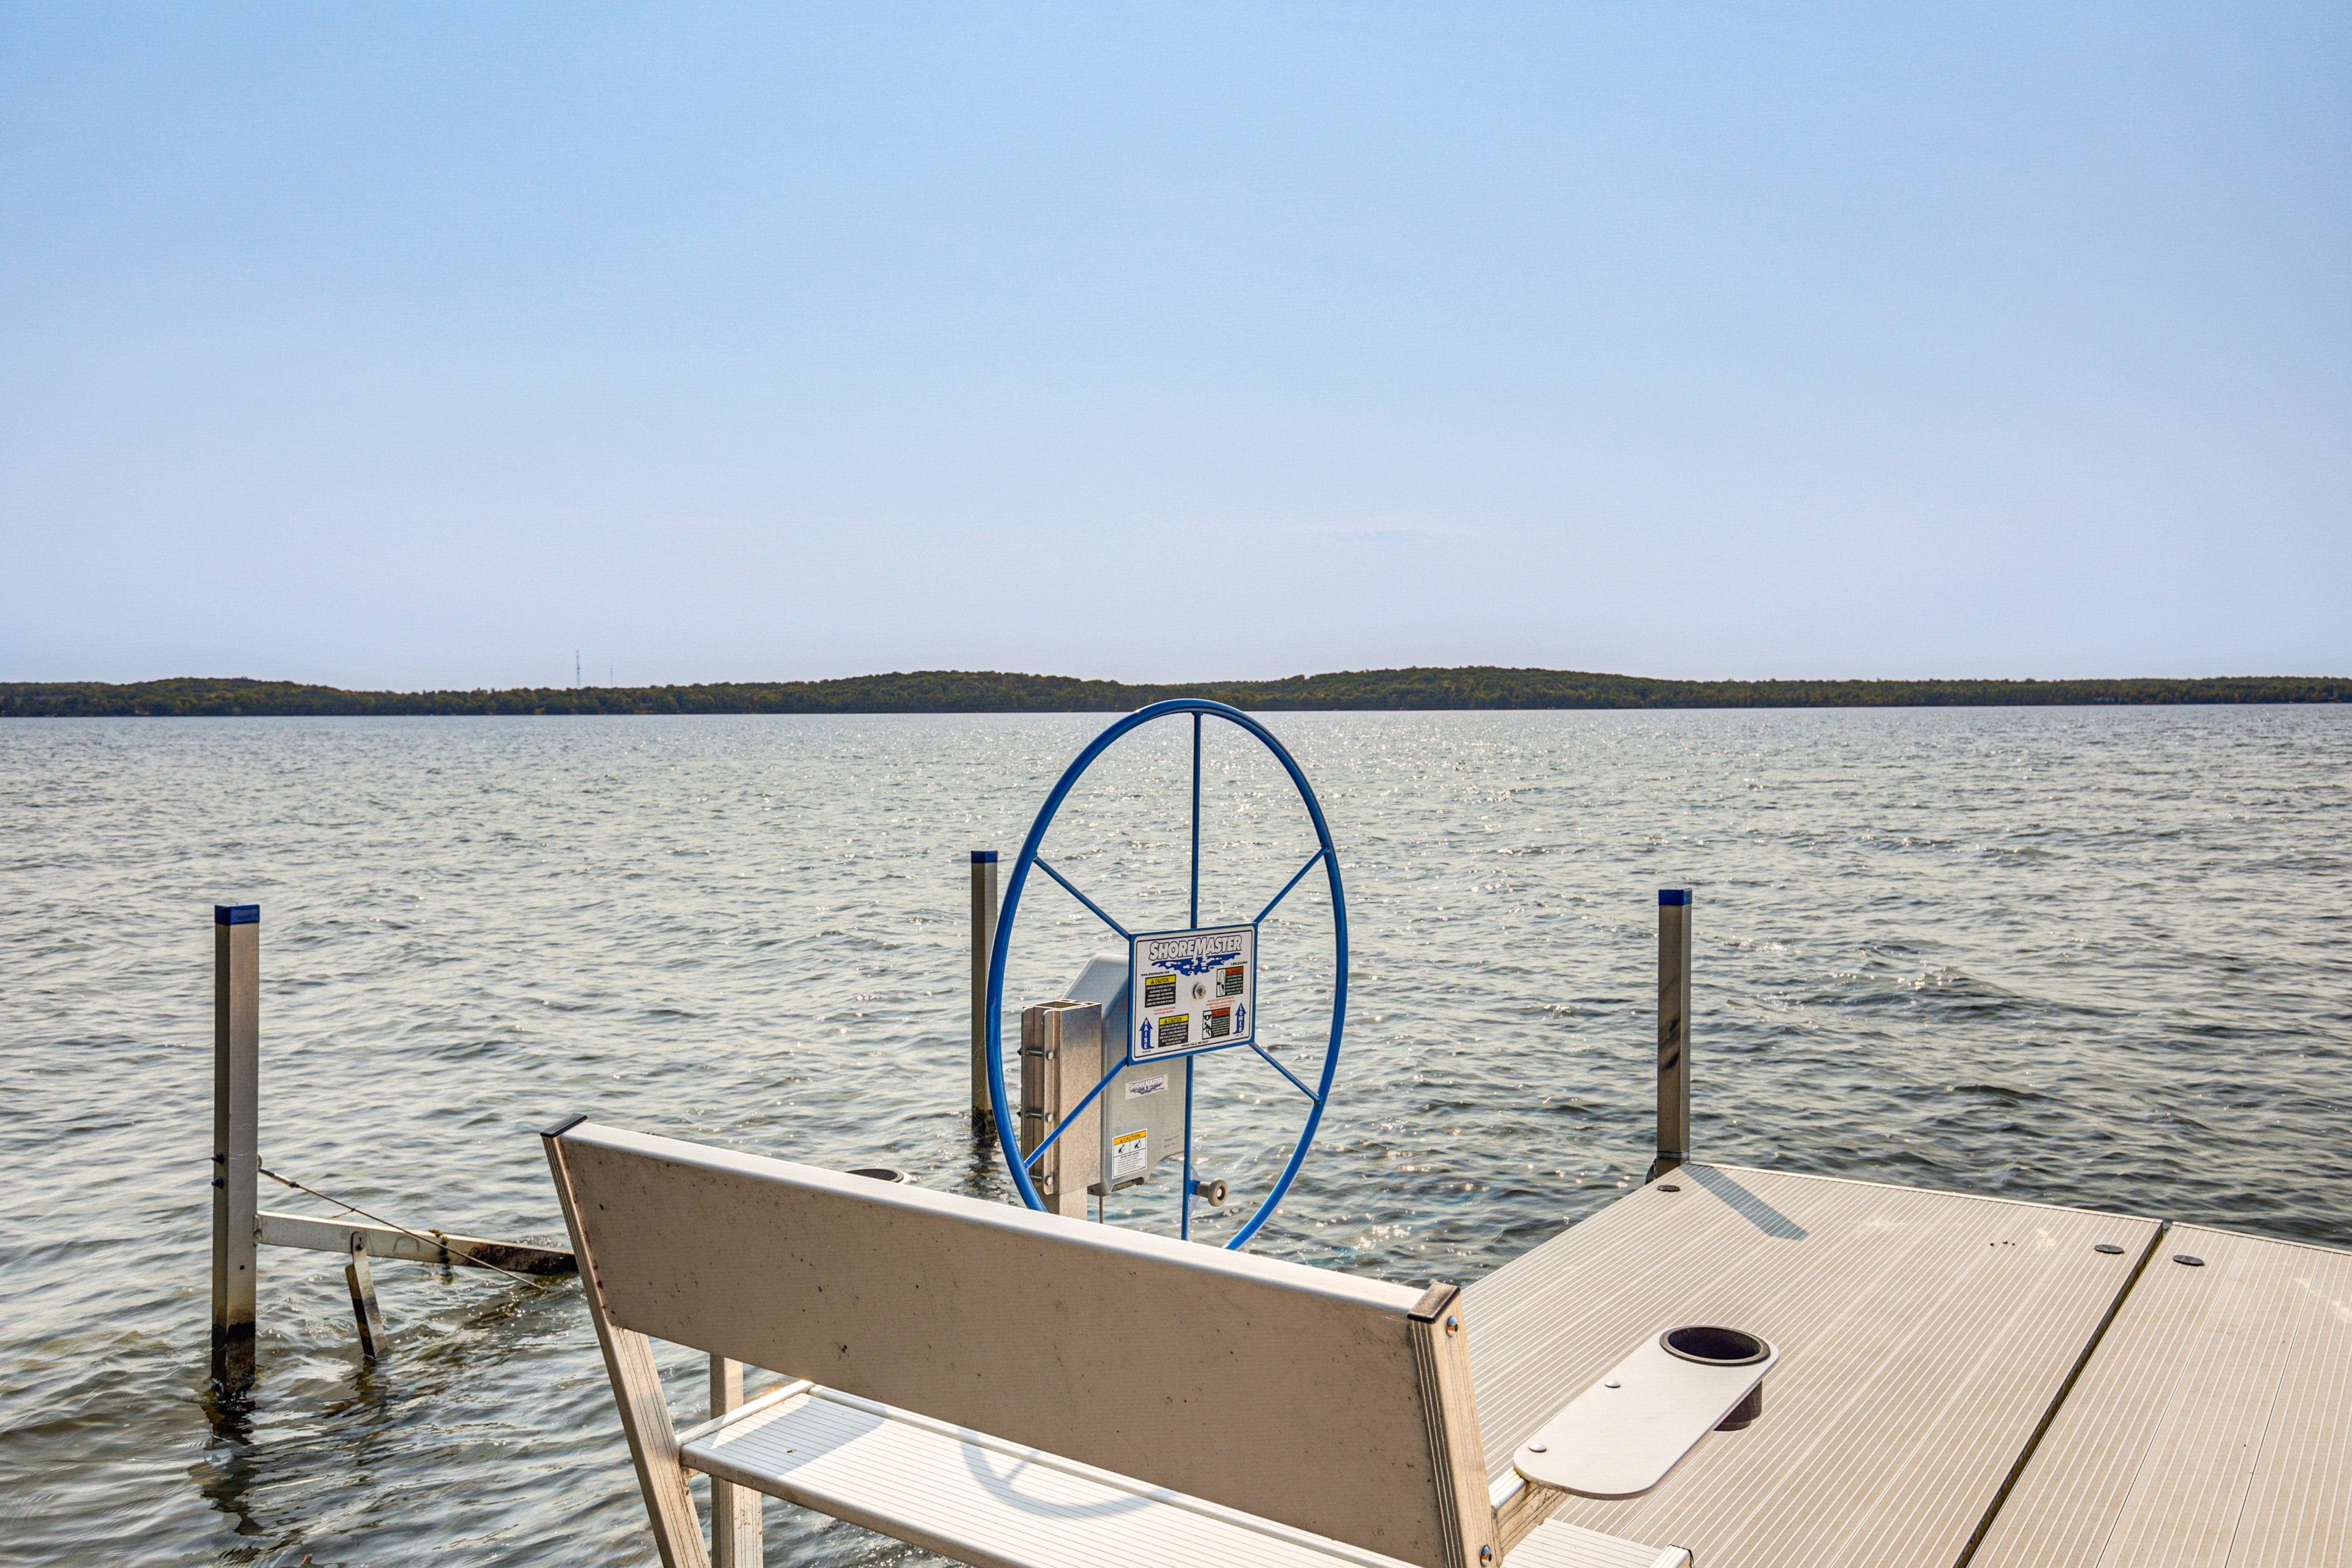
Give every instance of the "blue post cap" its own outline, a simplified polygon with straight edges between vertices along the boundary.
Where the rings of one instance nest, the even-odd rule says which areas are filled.
[[[997,850],[972,850],[971,854],[971,861],[974,864],[984,864],[996,863],[1000,858]]]
[[[1691,890],[1686,888],[1668,888],[1660,889],[1658,899],[1660,906],[1684,906],[1691,903]]]
[[[219,925],[230,925],[259,923],[259,906],[256,904],[231,905],[227,904],[215,904],[215,923]]]

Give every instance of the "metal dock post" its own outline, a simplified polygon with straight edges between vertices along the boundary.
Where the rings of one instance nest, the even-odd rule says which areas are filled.
[[[1652,1181],[1686,1162],[1690,1152],[1689,1023],[1691,1012],[1691,889],[1682,887],[1659,889],[1658,929],[1657,1092],[1656,1157],[1647,1177]]]
[[[255,1373],[257,1145],[258,991],[257,972],[258,905],[215,906],[215,1109],[213,1151],[212,1379],[222,1394],[239,1395],[250,1390]]]
[[[998,851],[992,850],[971,851],[971,1113],[975,1136],[985,1139],[995,1137],[987,1059],[986,1001],[988,974],[999,910]]]

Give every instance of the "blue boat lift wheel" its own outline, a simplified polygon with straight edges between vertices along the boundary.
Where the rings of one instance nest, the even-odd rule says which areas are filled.
[[[1040,847],[1063,802],[1095,761],[1129,732],[1160,719],[1189,713],[1192,719],[1190,911],[1192,927],[1199,928],[1202,728],[1212,716],[1231,723],[1257,739],[1281,764],[1296,787],[1314,828],[1318,846],[1249,924],[1258,927],[1318,862],[1324,868],[1331,900],[1334,947],[1329,1027],[1318,1079],[1311,1089],[1253,1038],[1247,1046],[1311,1101],[1302,1131],[1277,1180],[1225,1247],[1238,1249],[1258,1231],[1287,1193],[1307,1156],[1332,1089],[1344,1031],[1349,954],[1344,890],[1329,829],[1317,797],[1299,766],[1275,734],[1241,710],[1203,699],[1175,699],[1147,706],[1117,721],[1091,742],[1066,768],[1042,805],[1006,881],[991,952],[985,1002],[986,1055],[992,1106],[999,1139],[1014,1186],[1028,1208],[1047,1207],[1027,1170],[1093,1103],[1115,1076],[1136,1058],[1132,1037],[1119,1060],[1026,1156],[1017,1146],[1018,1126],[1007,1085],[1003,1035],[1003,994],[1007,958],[1025,884],[1033,866],[1042,870],[1127,942],[1135,936],[1040,855]],[[1189,1237],[1194,1171],[1189,1089],[1180,1191],[1180,1234]],[[1191,1053],[1244,1048],[1239,1044]]]

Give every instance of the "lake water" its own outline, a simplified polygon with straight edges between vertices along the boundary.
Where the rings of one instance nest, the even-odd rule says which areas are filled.
[[[0,727],[0,893],[10,910],[0,1031],[0,1559],[25,1563],[455,1565],[651,1561],[641,1510],[578,1289],[378,1265],[392,1352],[362,1371],[335,1259],[269,1248],[261,1256],[259,1387],[247,1415],[216,1426],[207,1403],[211,903],[262,904],[264,1163],[402,1223],[528,1240],[562,1237],[534,1128],[570,1113],[835,1166],[888,1163],[939,1188],[1003,1195],[1002,1167],[966,1123],[967,850],[1016,847],[1045,789],[1101,716],[12,721]],[[1475,1278],[1639,1181],[1650,1157],[1656,889],[1696,889],[1696,1147],[1705,1158],[2170,1216],[2343,1247],[2352,1235],[2352,709],[2279,708],[1275,715],[1318,789],[1342,854],[1353,939],[1348,1043],[1316,1152],[1258,1249],[1410,1282]],[[1132,928],[1182,923],[1188,736],[1170,724],[1113,752],[1056,826],[1056,863]],[[1286,783],[1215,722],[1204,760],[1202,917],[1254,913],[1312,847]],[[1279,1166],[1306,1103],[1265,1064],[1227,1054],[1201,1068],[1201,1164],[1246,1194]],[[1276,1056],[1305,1074],[1316,1060],[1331,963],[1328,900],[1310,877],[1267,927],[1262,1012]],[[1067,896],[1038,883],[1017,922],[1014,1001],[1048,999],[1107,933]],[[876,1563],[925,1560],[878,1537],[770,1504],[771,1563]],[[680,1417],[698,1416],[698,1357],[677,1353]],[[1172,1226],[1166,1188],[1113,1218]],[[265,1184],[267,1206],[320,1208]]]

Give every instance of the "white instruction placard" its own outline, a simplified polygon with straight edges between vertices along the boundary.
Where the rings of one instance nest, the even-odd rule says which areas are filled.
[[[1130,950],[1131,1056],[1139,1063],[1253,1043],[1255,1025],[1256,929],[1253,924],[1139,934],[1132,939]]]

